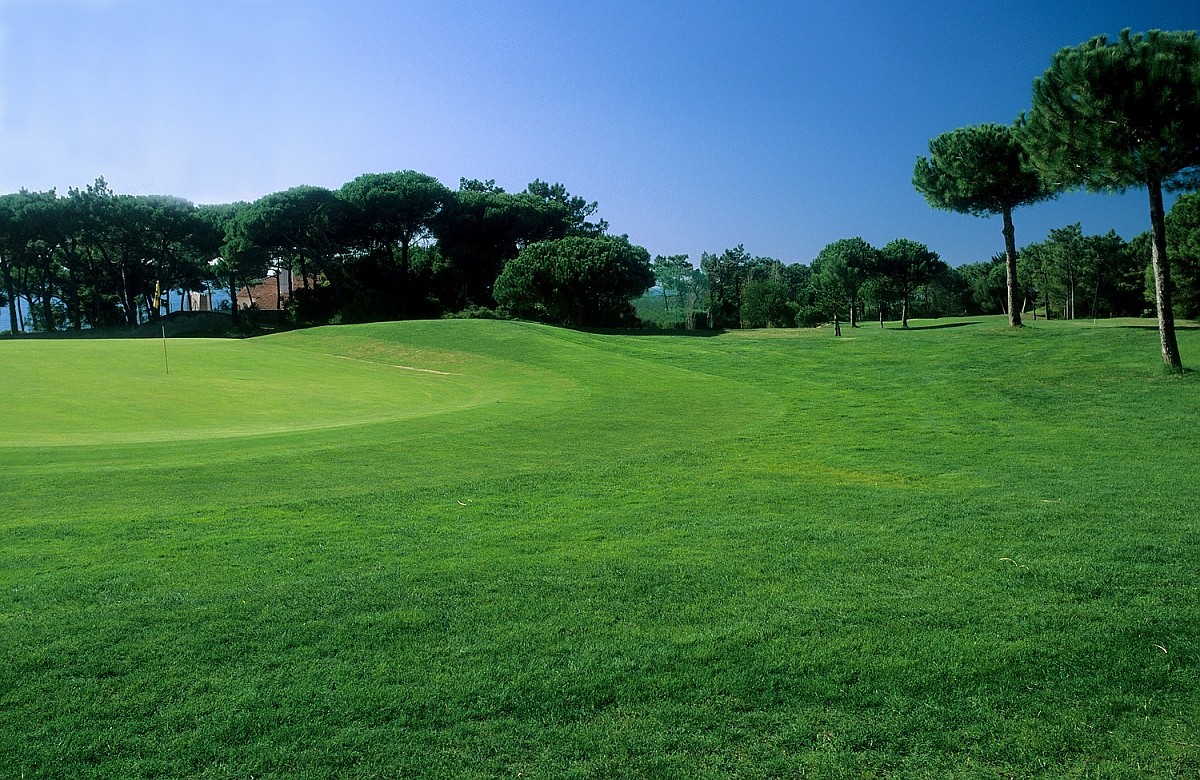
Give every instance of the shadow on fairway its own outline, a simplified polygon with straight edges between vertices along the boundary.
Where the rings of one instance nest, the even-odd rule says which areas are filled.
[[[921,330],[955,328],[981,324],[975,320],[968,322],[959,322],[930,325],[910,326],[906,329],[912,331]],[[893,328],[891,329],[906,330],[903,328]]]
[[[1120,325],[1115,327],[1122,329],[1130,329],[1154,331],[1158,330],[1157,324],[1152,324],[1148,325]],[[1176,323],[1174,327],[1175,330],[1200,330],[1200,324],[1189,324],[1183,325]]]
[[[572,328],[579,332],[600,335],[643,336],[667,336],[701,338],[714,337],[727,332],[723,329],[697,329],[693,330],[675,329],[616,328]]]

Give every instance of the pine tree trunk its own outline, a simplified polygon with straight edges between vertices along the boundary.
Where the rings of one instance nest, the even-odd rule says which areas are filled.
[[[236,282],[231,273],[229,284],[229,288],[231,300],[231,323],[235,328],[239,323],[239,319],[237,293],[237,287]]]
[[[1017,253],[1015,241],[1015,233],[1011,213],[1011,208],[1005,208],[1002,213],[1003,217],[1003,233],[1005,241],[1006,256],[1007,308],[1009,323],[1010,327],[1018,327],[1022,325],[1020,313],[1017,308],[1018,285],[1017,274]]]
[[[42,307],[43,329],[47,332],[55,330],[53,307],[52,303],[53,299],[52,272],[49,262],[43,269],[43,280],[41,300]]]
[[[125,269],[122,265],[121,272],[121,280],[122,286],[121,293],[122,301],[125,310],[126,324],[133,327],[139,324],[140,315],[138,311],[136,299],[132,294],[129,286],[127,274]]]
[[[1048,273],[1044,271],[1043,274],[1043,291],[1045,310],[1044,319],[1048,321],[1050,318],[1050,313],[1051,309],[1049,291],[1049,282]]]
[[[1171,295],[1172,295],[1169,261],[1166,248],[1165,213],[1160,180],[1148,181],[1152,231],[1152,263],[1155,285],[1160,341],[1162,356],[1169,371],[1182,374],[1183,369],[1175,332]]]
[[[10,330],[13,336],[17,336],[19,332],[18,325],[17,300],[10,267],[8,262],[0,263],[0,272],[2,272],[5,291],[5,295],[8,301],[9,316],[10,322]]]
[[[1069,303],[1070,315],[1069,319],[1073,320],[1077,318],[1076,301],[1076,292],[1077,280],[1075,276],[1073,268],[1072,267],[1071,280],[1070,301]]]

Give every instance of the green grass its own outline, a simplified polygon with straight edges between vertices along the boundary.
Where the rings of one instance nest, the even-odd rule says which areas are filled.
[[[170,376],[155,341],[0,342],[0,501],[0,775],[18,777],[630,777],[1193,778],[1200,774],[1200,517],[1197,374],[1165,376],[1145,322],[1036,323],[1012,333],[994,318],[913,323],[928,328],[735,332],[714,336],[592,334],[510,322],[467,320],[326,328],[241,341],[169,341]],[[1200,361],[1200,329],[1179,332],[1184,360]]]

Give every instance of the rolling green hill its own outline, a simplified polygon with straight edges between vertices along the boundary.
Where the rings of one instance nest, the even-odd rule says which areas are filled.
[[[0,341],[0,506],[0,775],[19,777],[1195,777],[1200,771],[1200,514],[1197,374],[1163,375],[1155,330],[1142,322],[1040,323],[1012,333],[996,318],[915,323],[913,330],[757,331],[699,335],[613,335],[481,319],[298,330],[245,341],[169,340],[167,374],[161,341]],[[1200,360],[1200,329],[1180,330],[1184,360]]]

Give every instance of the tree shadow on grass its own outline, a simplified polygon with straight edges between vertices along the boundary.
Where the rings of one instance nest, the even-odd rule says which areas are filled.
[[[912,331],[921,330],[938,329],[955,328],[981,324],[979,321],[963,322],[945,323],[930,325],[918,325],[910,326],[906,329]],[[898,330],[905,330],[905,328],[891,328]]]
[[[572,329],[584,333],[599,335],[644,336],[663,336],[701,338],[716,337],[729,331],[723,329],[695,329],[691,330],[681,329],[637,328],[615,328],[577,327]]]
[[[1121,329],[1129,329],[1153,331],[1159,330],[1157,324],[1150,324],[1146,325],[1119,325],[1114,327]],[[1177,322],[1174,326],[1174,330],[1200,330],[1200,324],[1188,324],[1182,325]]]

